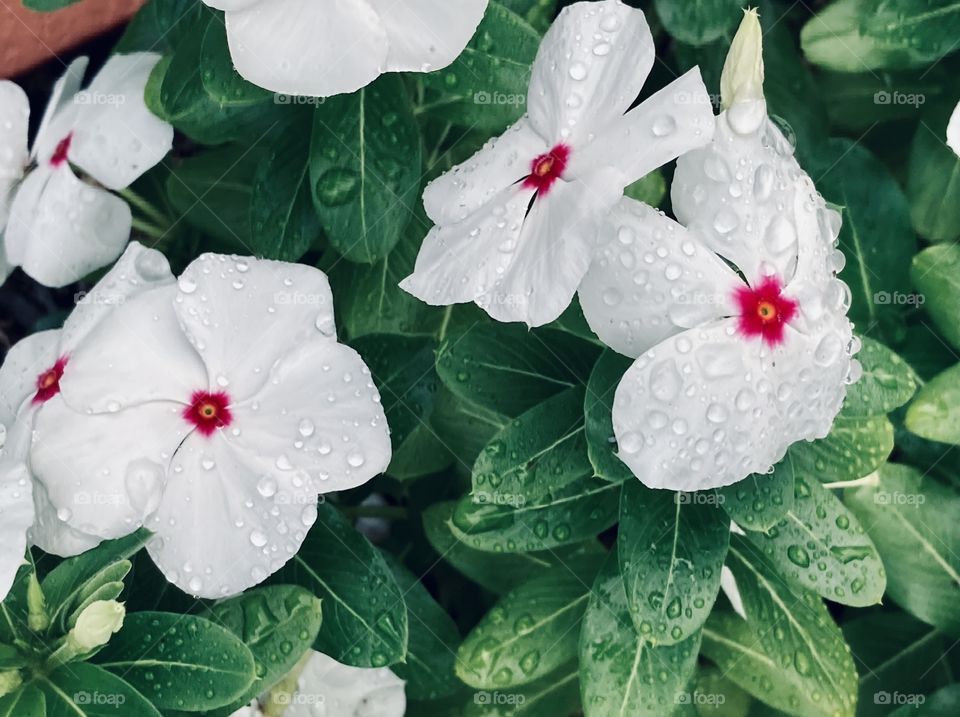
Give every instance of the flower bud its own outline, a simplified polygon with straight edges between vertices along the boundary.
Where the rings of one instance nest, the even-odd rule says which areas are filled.
[[[727,110],[739,103],[763,101],[764,65],[762,55],[762,31],[756,9],[745,10],[743,19],[733,40],[722,71],[721,80],[721,109]]]
[[[10,670],[6,671],[0,671],[0,697],[9,694],[21,686],[23,681],[19,671],[15,670]]]
[[[69,634],[69,641],[77,648],[82,651],[89,651],[97,648],[107,643],[112,635],[121,629],[125,616],[125,608],[123,604],[114,600],[93,602],[84,609],[77,620],[76,624]]]
[[[28,625],[32,631],[39,632],[45,630],[49,625],[50,619],[46,609],[45,597],[40,586],[35,573],[31,573],[28,580],[27,589]]]

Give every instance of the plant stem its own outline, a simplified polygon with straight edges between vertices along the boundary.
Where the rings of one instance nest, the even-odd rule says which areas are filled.
[[[833,483],[824,483],[823,486],[828,489],[850,488],[864,486],[875,486],[879,484],[879,473],[876,471],[868,475],[854,480],[831,482]]]
[[[170,218],[148,201],[129,188],[119,191],[119,195],[127,201],[132,206],[138,209],[144,216],[160,226],[169,226],[171,222]]]

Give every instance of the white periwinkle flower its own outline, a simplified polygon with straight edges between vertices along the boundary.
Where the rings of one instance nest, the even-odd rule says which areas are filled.
[[[31,463],[46,485],[51,502],[75,528],[104,539],[120,537],[143,525],[157,534],[147,548],[169,580],[195,596],[218,597],[235,594],[266,579],[296,553],[316,518],[317,494],[354,488],[386,469],[392,452],[386,418],[368,368],[356,352],[336,341],[332,298],[326,276],[315,267],[206,253],[191,263],[177,281],[168,273],[154,288],[127,299],[68,356],[68,370],[83,378],[61,383],[62,401],[48,404],[37,416]],[[83,493],[113,498],[107,505],[77,499]]]
[[[77,306],[67,319],[62,330],[47,330],[30,335],[11,348],[0,368],[0,562],[0,597],[7,594],[28,543],[39,546],[46,552],[66,557],[78,554],[99,544],[100,538],[72,528],[65,522],[75,506],[63,506],[59,512],[50,503],[45,486],[35,471],[30,455],[31,442],[38,416],[51,408],[63,410],[62,386],[71,381],[84,381],[83,374],[69,360],[93,329],[106,320],[112,310],[137,294],[155,287],[155,281],[169,276],[169,267],[163,255],[133,242],[120,259],[92,290],[79,297]],[[81,487],[74,496],[76,501],[97,510],[108,511],[116,498]]]
[[[99,600],[91,603],[85,607],[77,619],[76,623],[68,635],[68,639],[79,651],[88,651],[93,650],[104,645],[110,640],[111,636],[120,630],[124,622],[126,612],[124,604],[114,600]]]
[[[956,106],[949,121],[947,132],[947,145],[960,157],[960,103]]]
[[[281,707],[284,717],[403,717],[406,709],[405,683],[388,668],[361,668],[345,665],[322,653],[311,651],[305,659],[293,692],[273,691],[252,704],[233,713],[230,717],[261,717],[265,714],[275,714],[277,706]]]
[[[482,19],[488,0],[255,0],[203,0],[207,5],[225,11],[226,31],[232,59],[239,74],[251,83],[275,92],[299,95],[328,96],[353,92],[369,84],[383,73],[404,71],[427,72],[448,66],[461,53]]]
[[[425,209],[436,225],[423,242],[413,273],[400,286],[429,304],[442,305],[474,301],[498,321],[523,321],[534,327],[554,320],[567,307],[591,262],[600,224],[629,184],[688,150],[706,144],[712,138],[714,121],[709,98],[696,68],[631,110],[654,61],[654,43],[643,13],[616,0],[580,2],[565,8],[545,37],[534,64],[528,94],[528,114],[466,162],[431,183],[424,192]]]
[[[147,78],[160,56],[151,52],[111,56],[86,90],[79,91],[88,58],[74,60],[56,84],[29,156],[27,152],[27,122],[29,108],[25,94],[11,82],[0,82],[0,231],[5,230],[0,257],[0,282],[17,266],[43,285],[57,287],[69,284],[117,259],[130,236],[131,214],[128,204],[108,190],[122,190],[162,159],[172,146],[173,128],[149,112],[143,98]],[[79,179],[73,168],[83,173]]]
[[[719,116],[713,144],[680,157],[672,189],[673,206],[682,224],[637,201],[623,200],[603,229],[604,246],[579,290],[584,312],[591,326],[609,346],[636,359],[615,392],[613,422],[621,459],[649,487],[689,491],[724,486],[771,468],[794,442],[826,436],[846,394],[846,383],[856,379],[860,367],[851,357],[857,347],[847,315],[850,290],[835,275],[843,267],[843,256],[836,248],[841,216],[828,207],[793,156],[793,148],[762,110],[759,125],[752,122],[761,99],[748,95]],[[756,16],[748,13],[741,31],[752,34]]]

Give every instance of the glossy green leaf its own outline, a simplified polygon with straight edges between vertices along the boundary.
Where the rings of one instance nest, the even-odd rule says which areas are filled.
[[[718,489],[720,503],[731,519],[746,531],[765,531],[777,524],[793,506],[796,471],[793,459],[789,452],[774,468],[771,474],[753,474],[738,483]]]
[[[96,665],[81,662],[68,664],[58,668],[46,676],[37,678],[34,683],[45,697],[47,717],[115,717],[119,714],[141,717],[160,717],[160,712],[145,696],[127,681]]]
[[[616,455],[617,446],[612,423],[612,409],[616,389],[624,374],[631,364],[632,360],[607,349],[596,363],[590,375],[584,406],[586,435],[589,459],[597,476],[605,480],[616,482],[636,479],[632,472]]]
[[[894,448],[893,427],[887,416],[849,417],[841,410],[828,437],[816,441],[795,443],[788,451],[794,462],[794,468],[799,475],[812,476],[824,482],[832,482],[855,479],[867,475],[884,463]]]
[[[29,683],[0,698],[0,717],[44,717],[47,713],[45,695],[35,684]]]
[[[921,122],[914,136],[910,151],[909,172],[906,187],[914,227],[919,234],[934,242],[951,241],[960,237],[960,158],[945,143],[946,122],[937,122],[932,119],[929,124],[925,121]]]
[[[241,106],[260,103],[272,98],[279,103],[283,101],[284,95],[276,95],[243,79],[234,68],[229,49],[225,24],[219,15],[208,24],[202,40],[200,58],[201,81],[204,89],[220,106]]]
[[[923,387],[909,406],[906,414],[905,425],[912,433],[932,441],[960,445],[960,363],[938,375]]]
[[[720,588],[720,575],[729,543],[729,519],[717,505],[715,492],[687,493],[648,489],[636,480],[624,484],[621,497],[619,534],[617,543],[619,564],[626,592],[629,610],[635,629],[642,638],[654,645],[672,645],[686,640],[697,632],[709,615]]]
[[[913,370],[901,357],[881,343],[868,338],[862,338],[862,347],[856,356],[863,369],[863,375],[857,382],[848,387],[842,414],[847,417],[886,414],[908,402],[919,386],[919,378]]]
[[[740,0],[654,0],[654,6],[661,21],[668,32],[680,41],[693,45],[701,45],[726,35],[731,35],[742,17]]]
[[[911,279],[923,298],[923,308],[930,316],[944,338],[956,349],[960,349],[960,323],[956,321],[958,307],[960,307],[960,246],[951,244],[931,247],[914,256],[911,271]]]

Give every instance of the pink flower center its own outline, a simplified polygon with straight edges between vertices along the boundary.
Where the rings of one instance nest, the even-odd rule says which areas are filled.
[[[68,154],[72,140],[72,132],[59,141],[50,159],[50,164],[54,167],[58,167],[64,163],[68,158]]]
[[[524,179],[523,186],[535,189],[539,195],[545,195],[556,181],[562,177],[568,162],[571,150],[567,145],[558,144],[548,152],[539,156],[532,161],[530,174]]]
[[[53,366],[39,375],[36,380],[37,390],[32,400],[33,404],[40,404],[44,403],[52,398],[60,392],[60,381],[63,375],[67,360],[67,356],[62,356],[58,358]]]
[[[740,310],[739,323],[738,327],[741,334],[749,338],[760,337],[770,346],[775,346],[784,342],[784,327],[796,316],[799,306],[797,301],[783,295],[783,288],[778,277],[768,276],[755,287],[741,287],[735,290],[735,299]]]
[[[219,429],[229,426],[232,421],[232,415],[230,409],[230,397],[224,392],[213,393],[206,391],[198,390],[193,393],[189,404],[183,411],[183,418],[192,425],[204,436],[209,436]]]

